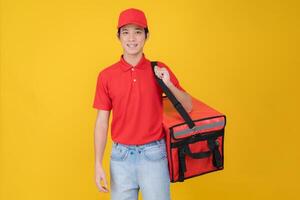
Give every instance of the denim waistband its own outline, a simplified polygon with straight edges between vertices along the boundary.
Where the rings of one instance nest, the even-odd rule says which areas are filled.
[[[142,148],[152,146],[154,145],[165,144],[165,140],[163,137],[162,139],[150,142],[145,144],[137,145],[131,145],[123,144],[115,142],[113,142],[114,145],[119,146],[119,145],[124,147],[131,148],[137,148],[135,147]]]

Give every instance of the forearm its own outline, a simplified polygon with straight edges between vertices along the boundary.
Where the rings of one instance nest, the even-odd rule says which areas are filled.
[[[94,133],[94,141],[95,159],[95,165],[101,166],[102,164],[103,157],[106,145],[107,139],[107,137],[108,125],[102,123],[102,125],[100,122],[96,122]]]
[[[179,89],[171,82],[167,85],[167,86],[178,100],[182,105],[188,113],[192,111],[192,99],[190,95],[183,91]]]

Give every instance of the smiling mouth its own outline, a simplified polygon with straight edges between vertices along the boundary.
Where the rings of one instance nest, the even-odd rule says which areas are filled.
[[[130,48],[136,48],[137,46],[137,44],[128,44],[126,45]]]

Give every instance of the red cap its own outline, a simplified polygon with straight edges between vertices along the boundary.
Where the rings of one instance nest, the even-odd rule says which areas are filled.
[[[130,24],[135,24],[140,26],[144,28],[148,27],[147,26],[147,22],[146,17],[144,13],[144,12],[138,9],[133,8],[129,8],[121,12],[119,17],[118,24],[117,28],[119,28],[125,25]]]

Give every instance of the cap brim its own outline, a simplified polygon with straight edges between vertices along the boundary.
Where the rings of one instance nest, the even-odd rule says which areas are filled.
[[[131,24],[137,25],[143,28],[147,28],[147,26],[145,26],[145,25],[138,22],[129,22],[127,23],[122,24],[116,27],[119,28],[120,28],[126,25]]]

